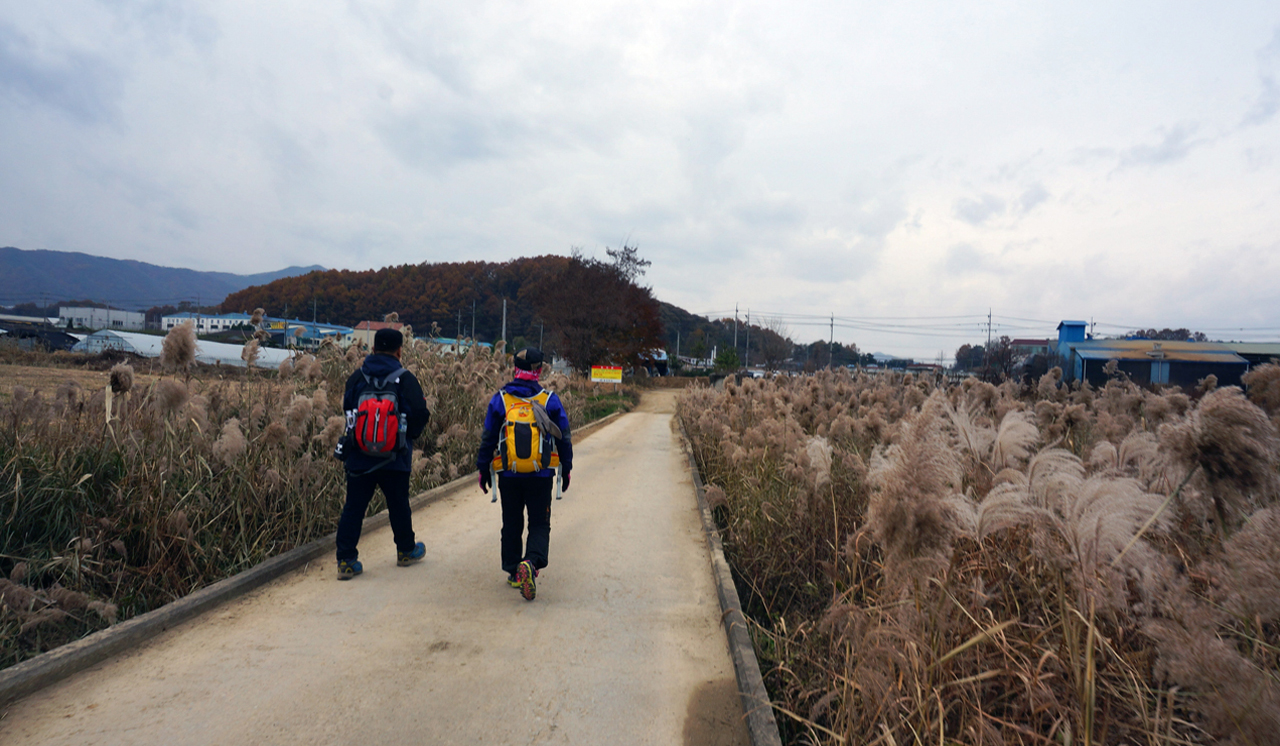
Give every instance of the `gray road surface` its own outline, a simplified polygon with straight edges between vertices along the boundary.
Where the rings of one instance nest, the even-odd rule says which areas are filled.
[[[472,486],[415,513],[414,527],[428,549],[423,564],[396,568],[389,528],[371,532],[360,543],[366,573],[347,583],[335,581],[333,560],[321,561],[182,626],[131,652],[12,705],[0,721],[0,742],[8,746],[71,744],[606,744],[746,744],[747,739],[687,464],[670,427],[673,393],[656,391],[639,408],[578,444],[572,488],[553,507],[550,566],[541,574],[537,600],[528,603],[505,584],[498,557],[499,508]]]

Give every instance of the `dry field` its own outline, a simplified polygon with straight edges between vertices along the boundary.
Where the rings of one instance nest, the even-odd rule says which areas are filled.
[[[1140,389],[1117,374],[1102,389],[1063,385],[1057,368],[1031,388],[969,381],[949,388],[906,376],[864,377],[841,371],[689,391],[681,398],[680,418],[692,441],[749,616],[759,658],[788,744],[1275,744],[1280,725],[1280,366],[1264,364],[1247,375],[1248,395],[1207,378],[1195,391]]]
[[[83,368],[49,367],[37,365],[24,365],[0,364],[0,402],[11,400],[14,388],[19,386],[33,392],[42,392],[47,396],[52,394],[63,384],[72,384],[87,391],[102,391],[109,385],[110,371]],[[148,386],[159,380],[159,376],[135,373],[135,379],[140,385]]]

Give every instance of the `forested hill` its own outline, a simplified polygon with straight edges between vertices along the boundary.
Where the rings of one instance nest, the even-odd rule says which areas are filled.
[[[0,305],[12,306],[25,303],[46,304],[74,299],[86,299],[126,309],[141,309],[184,301],[215,305],[232,292],[279,278],[325,269],[319,266],[292,267],[272,272],[244,275],[158,266],[133,260],[120,260],[74,252],[23,249],[0,247]]]
[[[223,312],[248,311],[261,307],[270,315],[297,317],[353,325],[366,320],[379,321],[392,311],[423,335],[436,323],[442,336],[463,336],[489,342],[501,337],[504,298],[507,306],[507,338],[514,346],[539,344],[570,359],[575,366],[633,359],[643,350],[664,346],[659,308],[650,291],[635,283],[644,266],[633,253],[620,252],[612,263],[582,257],[544,256],[501,262],[422,263],[365,271],[332,270],[279,280],[231,294],[222,305]]]

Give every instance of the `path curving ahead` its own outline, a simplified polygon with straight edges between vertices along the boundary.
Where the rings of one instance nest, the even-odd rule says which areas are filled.
[[[185,624],[132,651],[13,704],[0,717],[0,741],[7,746],[67,744],[415,744],[746,744],[748,740],[687,463],[671,427],[675,392],[655,391],[638,408],[576,444],[572,488],[553,507],[550,565],[539,578],[538,598],[530,604],[506,584],[498,560],[499,508],[470,486],[414,513],[415,530],[428,549],[423,564],[396,568],[389,528],[368,533],[360,541],[365,573],[349,582],[335,581],[333,560],[327,558]]]

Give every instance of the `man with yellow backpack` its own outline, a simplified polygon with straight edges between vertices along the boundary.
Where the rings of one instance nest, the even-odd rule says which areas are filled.
[[[508,584],[521,590],[522,597],[531,602],[536,597],[536,576],[548,563],[551,503],[556,470],[559,466],[562,491],[568,491],[572,466],[572,447],[568,417],[557,395],[544,390],[538,382],[543,362],[541,350],[527,347],[514,354],[514,379],[493,396],[487,410],[477,461],[479,487],[486,495],[491,486],[492,474],[496,472],[502,507],[501,558]],[[528,515],[528,540],[524,541],[525,511]]]

